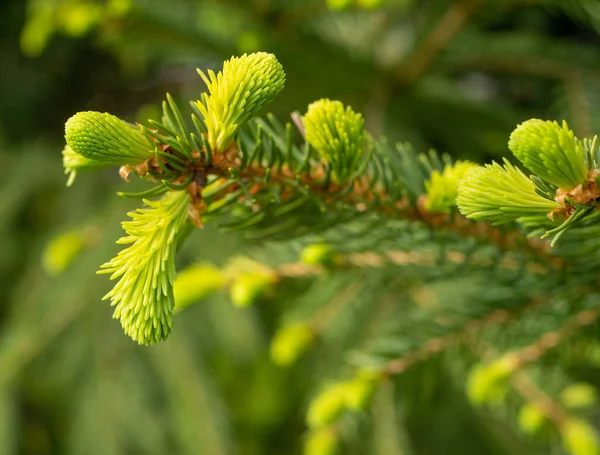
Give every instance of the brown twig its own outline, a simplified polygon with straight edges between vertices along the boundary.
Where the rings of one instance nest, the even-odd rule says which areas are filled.
[[[350,253],[340,257],[340,264],[358,267],[369,267],[378,268],[390,264],[402,266],[407,265],[414,265],[433,266],[440,257],[432,252],[425,252],[394,250],[389,250],[381,253],[373,252]],[[291,278],[321,274],[323,267],[305,264],[301,262],[281,264],[275,271],[279,276]],[[445,251],[444,260],[458,264],[464,264],[467,260],[467,255],[458,251]],[[521,264],[515,258],[503,257],[498,264],[502,269],[517,270],[521,268]],[[526,268],[530,273],[543,274],[548,272],[548,268],[538,263],[529,263]],[[491,266],[495,263],[491,259],[470,257],[469,262],[475,265],[485,267]]]
[[[458,214],[452,216],[428,212],[421,206],[415,208],[406,199],[396,200],[380,188],[371,184],[368,176],[354,182],[350,192],[347,186],[333,183],[323,184],[325,172],[321,166],[315,166],[309,171],[301,175],[301,185],[321,198],[324,203],[329,204],[341,201],[361,211],[371,210],[390,218],[420,221],[435,229],[455,232],[460,235],[495,244],[503,251],[511,250],[528,252],[533,256],[558,268],[562,268],[564,264],[561,258],[549,255],[549,243],[533,238],[529,238],[517,231],[507,232],[485,223],[476,223]],[[297,190],[290,182],[296,181],[296,172],[283,165],[280,169],[273,168],[270,175],[270,181],[287,188],[282,194],[282,199]],[[262,191],[266,168],[256,164],[240,171],[240,176],[257,182],[252,190],[253,194]],[[226,175],[232,172],[228,169],[222,169],[222,173]]]
[[[259,162],[243,168],[238,148],[233,141],[228,148],[222,152],[213,152],[212,161],[209,165],[204,161],[205,154],[198,151],[194,152],[195,161],[189,160],[185,166],[186,172],[178,175],[177,185],[189,180],[188,176],[193,176],[192,183],[188,184],[187,191],[193,196],[190,211],[191,218],[197,226],[202,227],[201,215],[207,207],[203,199],[202,193],[210,175],[215,176],[224,183],[234,177],[251,185],[249,192],[252,197],[260,193],[269,185],[277,184],[282,190],[279,198],[284,201],[298,192],[300,184],[304,192],[308,190],[324,204],[332,206],[342,203],[361,212],[369,211],[394,219],[405,219],[421,222],[437,230],[453,231],[462,236],[494,244],[501,250],[525,251],[535,258],[549,263],[558,268],[562,268],[564,264],[561,258],[548,254],[549,244],[538,239],[529,238],[517,231],[507,232],[482,222],[476,223],[458,214],[448,215],[428,212],[421,202],[415,207],[405,198],[397,199],[383,189],[381,185],[373,181],[374,176],[366,175],[349,182],[336,183],[328,180],[323,163],[314,163],[305,171],[301,173],[285,165],[269,168]],[[162,167],[153,158],[139,165],[152,175],[161,175]],[[225,197],[232,191],[238,190],[240,185],[236,184],[215,195],[213,201]],[[171,151],[168,146],[163,152],[167,156]],[[265,182],[268,173],[269,183]],[[257,211],[261,206],[255,204]]]
[[[514,311],[502,310],[496,310],[483,318],[471,321],[462,328],[445,336],[432,339],[414,351],[392,360],[387,364],[385,371],[389,374],[400,374],[413,365],[431,356],[465,340],[487,327],[507,322],[527,310],[540,306],[544,299],[538,297]],[[581,312],[572,317],[558,330],[546,333],[535,342],[517,351],[507,354],[507,361],[514,365],[514,369],[519,369],[528,363],[536,361],[548,351],[556,346],[570,335],[580,328],[595,322],[599,315],[600,309],[589,309]],[[478,340],[470,344],[472,349],[483,357],[489,359],[497,357],[494,351],[487,346],[483,347],[484,341]]]
[[[510,383],[517,392],[528,402],[534,404],[541,413],[559,429],[560,429],[569,418],[569,414],[560,404],[556,402],[534,383],[527,373],[523,371],[523,367],[536,361],[579,329],[593,323],[598,319],[600,308],[583,310],[570,318],[563,326],[556,330],[545,334],[533,343],[521,349],[505,355],[506,362],[510,364],[513,371],[510,378]],[[483,359],[492,359],[497,358],[497,353],[482,340],[478,340],[471,346],[474,351],[479,353]]]
[[[559,429],[563,426],[564,422],[568,420],[569,416],[565,409],[559,403],[555,401],[534,383],[530,376],[520,371],[511,376],[511,384],[516,391],[528,402],[532,404],[549,420]]]

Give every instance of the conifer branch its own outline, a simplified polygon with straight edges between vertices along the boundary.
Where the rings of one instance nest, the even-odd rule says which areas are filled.
[[[560,328],[546,333],[533,343],[516,351],[510,352],[504,356],[512,366],[513,370],[521,369],[527,365],[535,362],[549,351],[557,346],[578,330],[595,323],[599,316],[600,308],[594,308],[581,311],[570,318]]]
[[[536,385],[532,378],[521,370],[511,377],[511,384],[516,391],[528,402],[532,404],[543,413],[543,415],[559,429],[561,429],[570,417],[564,408]]]
[[[167,94],[161,121],[150,120],[151,127],[130,125],[107,113],[79,112],[67,122],[64,164],[68,173],[119,164],[124,180],[131,172],[155,185],[142,193],[119,193],[124,197],[164,197],[124,225],[134,245],[105,266],[115,277],[124,276],[107,298],[111,298],[125,330],[141,344],[164,340],[171,326],[174,238],[187,219],[200,228],[205,221],[217,220],[221,227],[255,232],[258,237],[301,235],[340,226],[349,221],[368,217],[419,222],[436,231],[447,231],[488,244],[494,244],[502,252],[510,250],[527,253],[531,271],[543,263],[556,270],[566,267],[562,256],[549,253],[549,249],[569,230],[574,240],[599,223],[595,203],[599,197],[600,151],[597,139],[578,139],[565,125],[533,119],[519,125],[510,138],[509,149],[535,174],[528,176],[509,162],[482,167],[468,162],[453,162],[445,156],[416,154],[405,144],[392,149],[383,141],[376,141],[365,132],[362,116],[340,102],[324,99],[312,103],[303,117],[293,117],[305,141],[297,146],[291,123],[283,125],[271,115],[264,120],[253,116],[282,90],[286,75],[272,54],[259,53],[230,58],[219,73],[201,74],[210,92],[192,104],[191,129],[174,100]],[[245,273],[231,284],[232,300],[242,307],[248,304],[282,277],[280,272],[265,268],[262,274]],[[396,254],[389,262],[422,261],[426,258],[400,257]],[[137,244],[149,246],[153,253],[145,256]],[[139,269],[165,263],[148,274]],[[507,228],[495,228],[494,224],[518,222]],[[152,297],[155,283],[161,283],[160,292]],[[355,265],[371,260],[354,256]],[[542,241],[527,233],[540,234]],[[573,254],[568,248],[561,255]],[[551,244],[542,240],[552,236]]]
[[[600,440],[597,435],[594,427],[584,420],[569,411],[563,395],[563,403],[554,399],[538,386],[533,380],[521,367],[523,365],[516,365],[513,358],[505,358],[498,360],[486,367],[491,371],[479,370],[481,376],[478,381],[487,381],[492,384],[484,386],[491,390],[495,389],[501,390],[503,382],[508,378],[508,384],[526,401],[526,405],[521,408],[520,423],[524,430],[533,433],[539,431],[544,419],[553,424],[560,435],[566,451],[574,455],[586,453],[596,453],[600,447]],[[470,347],[484,359],[496,357],[495,350],[480,339],[475,343]],[[585,314],[589,309],[575,316],[579,325],[588,325],[590,318],[595,320],[598,315]],[[566,326],[573,325],[569,323],[560,330],[566,330]]]

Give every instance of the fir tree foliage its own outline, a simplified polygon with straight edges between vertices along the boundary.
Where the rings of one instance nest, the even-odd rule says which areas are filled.
[[[537,119],[530,119],[517,127],[511,135],[508,146],[515,156],[530,170],[541,178],[552,184],[564,189],[571,189],[584,182],[587,176],[587,171],[584,159],[584,150],[581,142],[569,128],[566,122],[560,125],[555,121],[545,121]]]
[[[542,233],[541,238],[552,237],[551,247],[568,231],[594,219],[596,215],[593,209],[600,194],[597,179],[600,169],[598,165],[598,138],[579,140],[563,121],[562,127],[556,122],[531,119],[518,126],[512,133],[508,144],[510,149],[518,159],[534,173],[530,178],[506,160],[503,168],[496,163],[483,169],[476,169],[468,173],[461,183],[457,200],[460,212],[471,219],[490,221],[494,224],[500,224],[519,219],[531,232]]]
[[[70,36],[48,47],[39,73],[8,44],[2,80],[2,156],[7,168],[0,191],[0,229],[6,241],[0,253],[5,296],[0,345],[0,454],[51,452],[70,454],[177,454],[296,453],[331,455],[477,453],[523,455],[552,453],[597,454],[597,411],[581,381],[598,388],[598,324],[573,325],[571,319],[587,320],[596,307],[600,217],[596,205],[597,142],[592,137],[600,125],[597,46],[600,17],[596,0],[503,1],[325,0],[221,0],[157,2],[146,0],[29,0],[21,47],[29,55],[38,54],[54,32]],[[274,49],[286,68],[288,87],[272,115],[246,119],[221,152],[209,145],[206,119],[195,103],[192,118],[167,95],[162,117],[138,113],[139,129],[153,147],[149,158],[123,164],[122,175],[141,175],[140,192],[120,195],[154,200],[177,191],[189,193],[188,217],[208,227],[187,239],[176,259],[182,269],[174,285],[177,314],[169,342],[140,350],[97,303],[109,280],[95,278],[91,272],[112,254],[120,220],[114,204],[131,204],[105,197],[105,190],[121,182],[88,172],[72,192],[60,189],[55,145],[13,143],[15,131],[31,138],[36,120],[53,118],[70,104],[114,106],[104,94],[132,92],[116,101],[130,121],[140,104],[162,96],[165,81],[174,95],[202,100],[190,61],[210,68],[217,61],[263,48]],[[499,192],[514,196],[503,160],[511,129],[531,116],[568,121],[582,143],[587,175],[580,181],[581,158],[567,167],[569,184],[558,184],[551,159],[563,166],[566,147],[557,142],[548,165],[542,159],[549,147],[532,149],[531,167],[517,156],[507,158],[529,178],[537,195],[555,206],[539,210],[527,188],[522,217],[507,195],[512,220],[493,228],[485,219],[465,218],[454,204],[455,180],[441,178],[456,159],[496,159],[504,173],[471,203],[496,210]],[[363,165],[348,180],[338,179],[329,160],[304,138],[302,114],[314,97],[336,94],[364,113],[370,133]],[[347,403],[331,423],[308,429],[300,416],[329,384],[353,382],[366,367],[379,373],[358,413]],[[268,285],[256,288],[248,308],[230,306],[233,282],[254,267],[273,271]],[[65,166],[70,176],[107,165],[74,153]],[[22,20],[22,1],[7,0],[8,36]],[[276,368],[266,361],[268,340],[280,353],[289,363]],[[85,217],[101,234],[93,249],[80,226]],[[77,79],[68,92],[45,92],[49,80],[62,86],[67,76]],[[240,251],[252,260],[252,267],[239,267],[225,260]],[[538,238],[566,224],[554,248]],[[86,46],[68,46],[69,38],[90,34]],[[478,380],[483,401],[476,401],[469,388]],[[40,243],[48,244],[41,268],[36,260]],[[517,363],[502,364],[514,350],[523,352]],[[112,53],[123,70],[113,78]],[[286,105],[300,111],[285,123]],[[14,90],[13,79],[22,80],[25,90]],[[442,153],[419,153],[434,144]],[[39,133],[55,125],[43,121]],[[307,330],[285,330],[298,324]]]
[[[282,328],[276,334],[271,344],[270,351],[271,358],[275,364],[282,366],[288,366],[297,362],[301,355],[306,352],[314,341],[315,335],[313,331],[307,324],[301,323],[295,323]]]
[[[274,99],[283,88],[285,81],[285,74],[281,65],[273,54],[260,52],[249,55],[245,54],[240,57],[233,57],[224,63],[222,72],[216,74],[210,69],[207,75],[201,71],[198,72],[206,84],[209,92],[202,95],[202,99],[195,103],[201,113],[206,124],[208,141],[211,147],[219,152],[223,152],[230,144],[238,128],[247,120]]]
[[[497,163],[489,164],[471,169],[464,177],[460,184],[457,201],[461,213],[469,218],[490,221],[496,224],[503,224],[527,215],[540,215],[544,216],[553,211],[559,209],[559,203],[541,195],[536,190],[535,183],[520,170],[505,159],[504,167]]]
[[[111,305],[115,307],[114,317],[119,319],[124,330],[133,340],[141,344],[150,344],[166,339],[172,328],[172,314],[174,306],[173,283],[175,279],[175,255],[178,239],[178,234],[186,221],[190,197],[185,191],[169,193],[157,201],[145,201],[148,207],[129,213],[132,220],[122,223],[127,236],[120,239],[117,243],[129,246],[120,252],[114,259],[102,265],[98,273],[111,274],[111,279],[119,279],[118,283],[103,299],[111,299]]]
[[[365,337],[351,353],[351,374],[338,375],[316,393],[306,411],[306,454],[333,454],[340,445],[346,424],[368,409],[389,378],[403,375],[408,369],[491,325],[499,328],[521,310],[523,324],[529,324],[528,337],[520,351],[485,353],[486,361],[476,365],[467,382],[467,394],[474,405],[501,404],[508,399],[525,367],[576,331],[592,324],[598,316],[585,299],[565,309],[564,295],[575,296],[573,287],[558,288],[536,277],[562,270],[568,254],[560,249],[548,254],[547,243],[527,236],[532,233],[557,240],[568,230],[573,241],[597,230],[595,170],[599,170],[597,139],[577,140],[565,126],[535,121],[518,126],[508,145],[534,175],[528,176],[508,161],[480,166],[467,162],[455,162],[434,152],[419,155],[408,144],[393,145],[367,136],[362,116],[340,102],[324,99],[310,104],[305,115],[284,124],[271,115],[261,118],[254,115],[283,88],[284,72],[273,55],[261,53],[231,58],[220,73],[203,75],[209,91],[192,104],[191,125],[168,95],[161,121],[149,121],[150,126],[132,127],[108,114],[84,113],[67,124],[67,143],[73,153],[93,161],[123,166],[156,186],[142,193],[120,194],[144,199],[147,208],[138,209],[123,226],[128,236],[118,242],[129,246],[101,268],[119,282],[108,295],[125,332],[138,343],[149,344],[166,339],[171,329],[174,304],[173,282],[182,308],[216,290],[225,290],[235,306],[246,307],[277,295],[286,280],[314,277],[325,269],[337,272],[323,280],[332,291],[331,302],[307,319],[316,298],[304,294],[304,316],[283,325],[271,343],[271,358],[281,366],[292,366],[324,339],[339,337],[330,321],[352,309],[354,318],[370,327],[368,308],[373,296],[392,283],[386,302],[401,295],[409,303],[390,310],[383,303],[376,316],[389,322],[371,337],[354,325],[347,339]],[[220,271],[205,265],[189,267],[181,274],[180,291],[175,280],[175,253],[192,226],[207,222],[225,230],[241,230],[252,239],[310,239],[315,242],[303,250],[300,262],[277,267],[259,263]],[[571,455],[589,453],[599,445],[586,422],[568,411],[558,419],[544,410],[536,421],[525,397],[523,425],[533,434],[545,423],[552,423]],[[550,311],[564,311],[570,323],[549,329],[528,301],[551,290]],[[444,292],[444,285],[454,290],[453,278],[467,274],[472,282],[463,282],[461,299],[473,304],[453,313],[454,292]],[[503,281],[488,292],[486,275],[492,267]],[[365,278],[359,270],[371,267],[385,270],[377,277]],[[412,324],[417,319],[430,329],[415,335]],[[70,151],[66,171],[77,171],[76,160]],[[431,250],[431,237],[437,235],[444,248]],[[558,174],[555,163],[569,163],[568,170]],[[440,270],[451,275],[448,283],[440,282]],[[499,229],[478,221],[507,225]],[[196,293],[184,293],[189,286],[197,286]],[[133,148],[119,155],[127,142]],[[322,301],[322,288],[315,291]],[[391,252],[389,245],[402,248]]]
[[[595,181],[582,182],[586,165],[594,167],[596,141],[578,141],[565,125],[534,120],[518,126],[508,143],[520,159],[540,174],[529,177],[510,163],[477,166],[469,162],[443,163],[434,153],[429,159],[400,147],[396,153],[383,141],[368,141],[362,116],[338,101],[323,99],[311,104],[300,125],[307,143],[296,147],[290,124],[282,125],[272,117],[251,120],[248,133],[238,128],[281,90],[284,80],[283,68],[272,54],[259,53],[234,57],[226,62],[222,72],[204,77],[210,91],[193,104],[198,110],[190,115],[195,132],[187,126],[182,113],[169,95],[163,106],[163,122],[151,121],[154,129],[131,126],[109,114],[86,112],[73,116],[66,124],[68,171],[77,169],[75,154],[95,163],[126,165],[126,169],[159,184],[144,193],[119,193],[129,197],[165,196],[134,216],[134,221],[124,225],[134,245],[104,267],[116,277],[124,276],[108,296],[117,307],[115,314],[132,337],[143,344],[165,339],[171,327],[174,238],[187,219],[200,227],[204,220],[218,219],[222,227],[258,232],[260,236],[307,234],[308,225],[315,229],[338,225],[373,211],[394,218],[418,217],[434,224],[443,220],[427,214],[450,214],[456,205],[465,217],[500,224],[516,220],[523,222],[529,230],[542,229],[545,237],[554,235],[553,245],[566,231],[584,220],[596,198]],[[242,271],[231,280],[230,294],[235,305],[248,306],[267,293],[278,279],[268,268]],[[555,180],[556,173],[544,171],[552,159],[572,164],[569,180]],[[137,258],[135,252],[147,247],[154,253]],[[570,188],[564,195],[557,183]],[[420,173],[424,179],[411,183]],[[424,196],[424,205],[417,201]],[[160,289],[153,294],[148,289]]]
[[[65,125],[65,137],[67,144],[73,152],[94,162],[104,163],[109,166],[134,165],[150,158],[154,151],[154,147],[140,130],[129,125],[117,117],[108,113],[90,112],[80,112],[69,119]]]
[[[468,171],[476,166],[475,164],[467,161],[458,161],[452,165],[446,165],[441,173],[436,170],[432,172],[429,180],[425,182],[425,187],[427,192],[427,196],[425,204],[425,209],[429,212],[450,214],[452,210],[456,209],[456,199],[458,192],[459,183]]]
[[[366,134],[364,130],[364,121],[362,115],[354,112],[350,106],[345,106],[339,101],[334,101],[327,99],[322,99],[309,105],[306,113],[303,118],[306,139],[332,167],[334,178],[339,182],[343,182],[351,178],[358,170],[361,163],[365,161],[365,150]]]

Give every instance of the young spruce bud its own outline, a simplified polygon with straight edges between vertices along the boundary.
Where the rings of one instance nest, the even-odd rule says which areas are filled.
[[[530,119],[519,125],[511,134],[508,146],[513,153],[528,169],[541,178],[563,189],[572,189],[587,179],[587,171],[584,156],[584,150],[581,142],[568,127],[565,121],[561,126],[555,121],[545,121],[538,119]]]
[[[321,99],[309,105],[303,120],[305,129],[306,139],[310,144],[331,166],[334,179],[339,183],[346,181],[352,177],[365,157],[365,144],[367,136],[364,130],[364,119],[360,113],[355,113],[350,106],[346,107],[339,101],[334,101],[327,99]]]
[[[65,129],[65,136],[67,144],[74,152],[90,160],[103,163],[108,166],[135,165],[152,157],[154,153],[154,146],[140,130],[130,125],[112,114],[89,111],[77,113],[66,122]]]
[[[245,54],[239,57],[233,57],[224,63],[222,71],[216,74],[210,69],[207,73],[197,70],[208,87],[209,94],[204,93],[199,101],[194,102],[196,106],[202,114],[208,131],[208,141],[213,150],[220,152],[226,150],[239,127],[248,119],[273,100],[283,88],[285,81],[285,74],[282,66],[273,54],[262,52],[250,54]]]
[[[494,224],[502,224],[527,215],[545,215],[561,207],[557,202],[546,198],[537,193],[534,182],[521,171],[505,160],[504,167],[496,163],[482,167],[476,167],[470,170],[459,183],[457,202],[460,212],[468,218],[490,221]]]

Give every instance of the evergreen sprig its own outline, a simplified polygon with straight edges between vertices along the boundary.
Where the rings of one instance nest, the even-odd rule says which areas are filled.
[[[432,172],[429,180],[425,182],[425,186],[427,193],[425,204],[425,210],[435,213],[443,213],[448,214],[456,208],[456,199],[458,192],[459,183],[468,171],[475,167],[475,164],[467,161],[459,161],[451,165],[446,165],[442,172],[435,170]]]
[[[222,72],[216,74],[210,69],[207,76],[203,71],[198,71],[207,86],[209,94],[204,93],[199,101],[194,104],[202,114],[206,124],[208,141],[211,147],[218,152],[223,152],[229,145],[239,127],[259,110],[272,101],[283,88],[285,81],[285,74],[281,65],[272,53],[259,52],[249,55],[245,54],[240,57],[233,57],[224,63]]]
[[[90,160],[103,163],[109,166],[134,165],[151,158],[154,153],[154,146],[147,138],[140,129],[131,126],[117,117],[108,113],[92,112],[79,112],[65,123],[65,136],[67,144],[74,152]]]
[[[468,218],[491,221],[495,224],[503,224],[527,215],[540,215],[544,216],[560,208],[559,204],[538,194],[534,182],[520,170],[505,160],[503,167],[497,163],[471,169],[465,176],[459,185],[457,201],[460,212]]]
[[[582,143],[568,127],[567,123],[563,122],[562,126],[555,121],[545,121],[538,119],[530,119],[519,125],[510,136],[509,148],[517,158],[529,169],[543,179],[556,186],[567,190],[575,187],[585,181],[587,177],[587,172],[584,156],[584,149]]]
[[[339,101],[334,101],[327,99],[322,99],[309,105],[307,112],[303,117],[306,139],[331,166],[335,179],[339,182],[343,182],[351,178],[358,170],[360,164],[365,161],[365,150],[366,134],[364,130],[364,121],[362,115],[353,111],[350,106],[345,106]]]
[[[150,344],[166,339],[172,328],[172,312],[174,307],[173,284],[175,277],[175,255],[179,233],[186,220],[190,197],[188,193],[182,191],[170,192],[157,201],[145,201],[147,207],[128,214],[133,219],[122,223],[127,235],[116,242],[120,244],[130,245],[109,262],[102,265],[98,273],[111,274],[111,279],[119,279],[118,283],[103,299],[111,299],[111,305],[115,307],[114,317],[119,319],[124,330],[131,338],[141,344]]]
[[[511,137],[511,149],[538,174],[530,178],[510,163],[478,166],[468,162],[453,163],[433,152],[420,156],[405,144],[394,148],[367,136],[362,116],[338,101],[322,99],[311,104],[303,118],[296,116],[296,123],[306,140],[298,144],[291,123],[283,125],[271,115],[265,119],[251,118],[283,88],[285,73],[273,54],[259,53],[234,57],[225,63],[222,72],[202,74],[210,91],[193,104],[192,131],[172,98],[167,96],[161,121],[150,121],[152,128],[134,127],[109,114],[86,112],[75,115],[67,122],[64,161],[67,172],[114,165],[125,165],[125,174],[134,168],[139,176],[159,185],[141,193],[119,193],[129,197],[163,197],[131,215],[133,220],[123,224],[128,236],[119,242],[133,244],[104,266],[102,271],[121,279],[108,295],[125,330],[136,341],[146,344],[165,339],[170,330],[173,295],[175,240],[187,218],[200,227],[204,221],[215,221],[224,229],[241,229],[256,237],[285,238],[317,234],[375,216],[372,223],[402,219],[497,243],[502,249],[510,245],[546,259],[545,245],[527,240],[523,234],[513,230],[508,241],[501,230],[473,224],[456,213],[455,208],[467,218],[501,224],[516,220],[557,240],[567,229],[591,223],[595,218],[589,212],[597,194],[592,170],[596,157],[594,141],[578,141],[565,126],[537,121],[521,125]],[[247,270],[230,279],[232,299],[241,307],[255,302],[258,296],[270,293],[277,277]],[[291,331],[293,338],[279,337],[274,354],[280,364],[291,362],[311,343],[309,327]],[[568,192],[561,194],[554,172],[545,172],[541,165],[560,152],[563,159],[572,162]],[[306,334],[298,345],[288,343],[299,333]],[[375,244],[383,233],[372,236]],[[245,130],[239,127],[250,119]],[[545,160],[533,159],[541,153]]]

